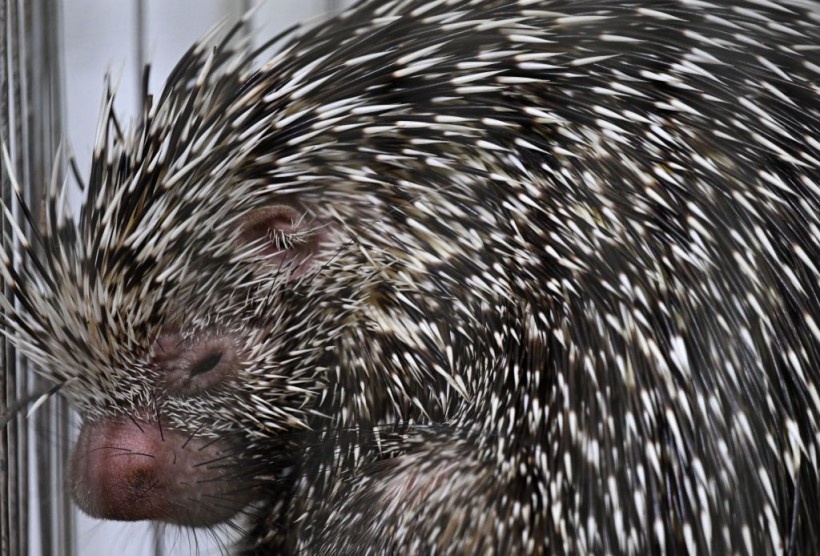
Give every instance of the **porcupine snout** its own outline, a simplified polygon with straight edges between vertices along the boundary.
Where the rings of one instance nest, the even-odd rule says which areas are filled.
[[[185,525],[211,525],[230,518],[250,501],[253,490],[242,484],[234,471],[238,464],[237,451],[226,438],[209,439],[192,432],[175,428],[159,408],[154,414],[90,418],[83,423],[72,460],[71,479],[73,495],[79,506],[90,515],[101,518],[130,521],[150,519]],[[193,339],[183,340],[177,329],[162,332],[156,343],[152,363],[157,371],[156,380],[164,395],[193,396],[226,386],[241,367],[236,340],[226,333],[201,333]]]
[[[89,515],[102,518],[129,521],[149,519],[194,526],[210,525],[229,519],[248,502],[249,491],[237,490],[223,474],[225,450],[222,443],[193,438],[184,432],[171,429],[163,429],[155,422],[123,419],[84,423],[72,460],[72,490],[75,501]]]

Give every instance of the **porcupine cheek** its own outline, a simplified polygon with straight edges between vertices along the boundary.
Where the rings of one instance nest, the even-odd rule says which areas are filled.
[[[91,516],[107,519],[128,521],[155,520],[183,525],[200,526],[212,525],[229,519],[249,502],[247,493],[225,478],[223,469],[231,463],[221,442],[209,442],[172,429],[162,429],[155,423],[137,420],[109,419],[84,423],[73,455],[71,472],[73,497],[80,508]]]

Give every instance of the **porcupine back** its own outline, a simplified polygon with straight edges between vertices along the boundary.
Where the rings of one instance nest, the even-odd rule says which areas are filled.
[[[201,86],[173,88],[156,111],[173,131],[148,137],[173,138],[151,187],[143,187],[139,135],[122,148],[131,161],[120,180],[92,175],[99,195],[128,217],[140,263],[109,256],[94,291],[101,307],[112,307],[115,274],[148,318],[125,311],[117,318],[138,332],[126,357],[122,334],[91,353],[96,369],[114,356],[133,360],[172,308],[190,322],[208,314],[226,327],[254,315],[254,330],[265,329],[264,362],[229,412],[221,396],[162,400],[162,409],[180,428],[206,424],[236,430],[248,424],[264,461],[266,441],[285,430],[310,428],[295,445],[296,480],[284,514],[273,512],[289,547],[314,552],[598,552],[812,553],[818,549],[817,410],[819,259],[817,74],[820,64],[817,4],[806,2],[452,2],[369,2],[297,39],[258,71],[238,78],[218,64]],[[258,208],[285,200],[303,211],[309,230],[324,230],[310,270],[292,279],[238,254],[231,229]],[[109,408],[153,406],[148,386],[110,378],[95,381]],[[103,209],[90,207],[76,241],[99,238],[93,248],[103,253],[128,234],[104,228]],[[278,544],[282,532],[263,519],[254,534]],[[87,411],[91,395],[74,386],[68,393]],[[215,425],[194,413],[212,408],[226,416]],[[87,278],[88,268],[63,277],[58,269],[69,288]],[[275,318],[258,314],[274,290]],[[207,64],[192,54],[186,80]],[[192,253],[201,257],[183,266],[171,256]],[[38,346],[51,356],[50,325]],[[261,424],[253,412],[271,412]]]

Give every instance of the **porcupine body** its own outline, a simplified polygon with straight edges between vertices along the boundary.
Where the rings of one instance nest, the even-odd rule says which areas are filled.
[[[33,240],[21,265],[4,264],[3,273],[20,305],[6,308],[6,328],[45,375],[55,380],[85,416],[72,470],[75,499],[92,514],[119,519],[158,519],[186,525],[211,525],[249,505],[248,553],[670,553],[812,554],[820,550],[818,464],[820,341],[820,138],[820,7],[812,1],[370,1],[293,39],[260,68],[229,37],[213,53],[201,42],[183,58],[159,99],[147,98],[143,123],[124,136],[107,108],[79,224],[62,218],[54,190],[43,240]],[[153,457],[105,459],[112,448]]]

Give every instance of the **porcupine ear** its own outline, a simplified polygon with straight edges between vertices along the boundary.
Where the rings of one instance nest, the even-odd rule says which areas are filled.
[[[271,204],[251,211],[246,215],[240,229],[239,240],[243,247],[248,247],[253,255],[262,257],[266,263],[284,268],[289,267],[298,274],[302,272],[311,258],[315,254],[319,241],[319,229],[305,211],[291,204]]]

